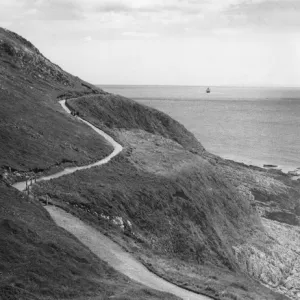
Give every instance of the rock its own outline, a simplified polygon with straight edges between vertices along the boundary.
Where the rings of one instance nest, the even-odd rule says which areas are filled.
[[[269,164],[264,164],[263,167],[266,168],[276,168],[279,166],[275,165]]]
[[[298,225],[299,225],[299,221],[296,215],[292,213],[284,211],[266,211],[265,216],[266,218],[291,225],[295,226]]]
[[[114,217],[112,220],[113,224],[117,225],[118,226],[123,230],[124,230],[124,223],[122,217]]]
[[[233,249],[236,260],[242,269],[275,291],[282,293],[292,299],[299,299],[297,292],[299,295],[300,285],[300,258],[299,254],[300,240],[300,233],[297,227],[284,224],[265,219],[262,220],[266,231],[271,238],[271,240],[267,240],[262,245],[259,241],[256,245],[252,242],[234,246]]]
[[[289,170],[288,175],[295,176],[299,176],[300,174],[300,170],[293,170],[295,171],[290,171]]]

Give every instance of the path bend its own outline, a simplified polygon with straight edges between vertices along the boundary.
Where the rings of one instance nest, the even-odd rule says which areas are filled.
[[[47,176],[41,177],[36,180],[36,182],[45,181],[63,176],[69,174],[71,174],[79,170],[89,169],[89,168],[102,165],[107,163],[114,157],[120,153],[123,149],[123,147],[107,134],[95,126],[83,119],[79,117],[76,117],[78,120],[84,123],[90,127],[100,135],[109,143],[113,146],[113,150],[114,149],[112,153],[106,157],[94,163],[83,166],[75,167],[68,167],[64,169],[64,170],[54,174]],[[18,182],[14,184],[12,186],[20,191],[24,191],[26,187],[26,181],[22,181],[24,182]],[[61,100],[59,102],[63,109],[69,114],[71,114],[71,112],[67,106],[66,105],[66,100]]]
[[[185,300],[211,300],[212,298],[189,291],[179,287],[165,280],[151,272],[141,263],[135,259],[132,255],[123,250],[120,246],[101,233],[72,215],[57,207],[51,206],[45,206],[46,209],[58,226],[63,228],[75,236],[95,254],[101,259],[105,261],[116,270],[124,274],[130,278],[150,288],[173,294]],[[52,175],[41,177],[35,181],[44,181],[60,177],[81,170],[105,164],[122,151],[123,147],[111,137],[101,130],[85,120],[77,116],[79,121],[83,122],[103,137],[112,145],[114,149],[112,153],[103,159],[91,164],[84,166],[67,168],[62,171]],[[26,187],[26,181],[14,183],[13,187],[23,192]],[[66,104],[66,100],[62,100],[58,102],[67,113],[72,114]]]

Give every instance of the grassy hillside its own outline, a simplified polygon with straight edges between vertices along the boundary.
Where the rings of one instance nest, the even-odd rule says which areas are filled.
[[[14,33],[0,28],[0,100],[1,104],[0,117],[0,300],[43,299],[106,299],[111,296],[115,299],[175,299],[175,297],[148,289],[131,281],[115,271],[95,256],[72,236],[56,226],[48,214],[39,203],[30,202],[27,197],[7,185],[22,178],[26,175],[52,173],[68,165],[80,165],[95,161],[111,153],[112,147],[96,133],[73,117],[66,114],[58,103],[58,99],[88,94],[106,94],[103,91],[69,74],[45,58],[31,43]]]
[[[0,258],[1,281],[0,284],[0,295],[5,299],[18,299],[16,296],[24,290],[31,294],[47,296],[68,297],[76,295],[82,292],[86,293],[88,292],[95,293],[99,287],[97,280],[98,276],[108,275],[113,273],[106,265],[97,261],[90,252],[73,238],[65,232],[56,227],[50,217],[40,205],[29,202],[27,198],[20,193],[11,188],[7,188],[4,184],[0,184],[0,204]],[[82,281],[79,285],[72,283]]]
[[[115,299],[175,299],[168,295],[145,289],[139,285],[132,282],[112,269],[104,262],[95,257],[86,247],[81,244],[71,235],[56,226],[46,211],[38,204],[29,202],[26,196],[0,182],[0,299],[6,300],[35,299],[72,299],[81,296],[94,298],[99,295],[101,300],[113,295]]]
[[[286,299],[282,296],[276,295],[256,283],[240,271],[233,257],[231,246],[246,240],[256,232],[263,231],[250,206],[234,193],[234,189],[215,177],[214,173],[210,166],[202,162],[202,173],[196,168],[201,166],[198,162],[196,167],[176,175],[172,178],[152,174],[138,169],[129,162],[127,158],[119,158],[105,166],[81,172],[50,182],[39,184],[37,193],[42,196],[48,194],[56,204],[66,209],[100,229],[109,233],[142,260],[152,270],[166,278],[190,289],[222,299],[235,299],[225,295],[238,295],[245,299]],[[122,218],[124,225],[123,229],[118,226],[122,224],[113,222],[118,218]],[[125,245],[121,239],[126,239]],[[187,275],[193,273],[192,278]],[[128,220],[132,226],[128,226]]]
[[[82,164],[96,160],[110,153],[111,147],[89,128],[71,117],[66,115],[57,101],[57,97],[64,95],[78,95],[104,92],[67,73],[48,60],[29,42],[15,34],[0,28],[0,99],[1,103],[0,118],[0,168],[2,172],[10,168],[16,173],[10,174],[12,180],[17,179],[15,175],[21,175],[25,172],[46,172],[70,164]]]
[[[73,164],[81,165],[99,159],[112,151],[111,147],[89,128],[64,112],[58,103],[58,99],[82,96],[67,103],[84,118],[116,138],[124,147],[124,151],[108,164],[46,182],[40,182],[33,189],[41,201],[45,195],[50,195],[52,203],[66,209],[110,236],[138,258],[150,269],[161,276],[186,288],[222,299],[247,299],[251,300],[270,299],[287,299],[284,294],[295,299],[300,291],[300,244],[289,239],[287,232],[297,240],[300,235],[298,231],[300,190],[299,185],[280,173],[270,173],[223,160],[206,152],[200,143],[180,124],[163,113],[120,96],[111,95],[67,73],[45,58],[32,44],[12,32],[0,29],[0,97],[2,108],[0,115],[0,169],[6,182],[10,183],[30,173],[43,174]],[[114,271],[97,259],[71,236],[57,227],[38,203],[28,203],[24,196],[1,183],[0,248],[1,298],[21,299],[52,298],[101,297],[114,296],[118,299],[159,299],[167,296],[143,289]]]
[[[176,132],[176,129],[167,127],[160,131],[159,126],[149,129],[147,121],[154,127],[156,123],[148,121],[152,119],[152,110],[124,98],[112,96],[84,97],[70,101],[69,105],[78,110],[86,119],[114,135],[125,147],[124,152],[112,162],[102,167],[84,171],[54,181],[41,184],[36,191],[40,195],[48,194],[58,205],[71,210],[75,214],[98,227],[109,232],[121,243],[125,239],[125,246],[135,253],[149,268],[164,277],[190,289],[222,299],[283,299],[286,297],[273,293],[249,278],[249,270],[242,268],[237,255],[239,247],[250,241],[261,246],[272,242],[268,236],[251,195],[251,189],[260,186],[260,190],[269,185],[273,178],[257,169],[252,175],[250,169],[230,163],[204,152],[199,155],[192,153],[180,138],[172,139],[170,132]],[[118,232],[113,220],[118,217],[122,217],[125,227]],[[265,181],[255,186],[255,178],[261,174]],[[146,117],[136,119],[137,111]],[[128,220],[133,228],[126,226]],[[274,179],[274,188],[279,186]],[[293,193],[284,191],[287,196]],[[122,116],[121,109],[126,112]],[[268,245],[263,250],[267,252]],[[249,189],[243,188],[242,183]]]
[[[102,94],[93,97],[87,96],[82,97],[77,101],[73,101],[67,102],[70,106],[79,111],[88,119],[99,124],[102,128],[113,129],[125,129],[129,130],[136,129],[140,129],[153,134],[157,134],[163,137],[171,139],[183,146],[186,149],[194,153],[201,153],[205,150],[198,140],[181,124],[164,113],[152,108],[139,104],[132,100],[117,95],[107,94]]]

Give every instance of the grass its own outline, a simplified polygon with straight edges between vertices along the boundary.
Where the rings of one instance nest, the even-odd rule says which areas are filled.
[[[111,152],[112,148],[98,135],[87,126],[79,122],[73,117],[66,115],[58,103],[56,98],[64,94],[69,96],[88,93],[105,93],[100,90],[86,84],[79,79],[65,72],[42,56],[35,47],[19,36],[0,28],[0,99],[1,103],[0,120],[0,174],[9,168],[16,173],[23,174],[27,172],[38,173],[52,172],[59,168],[69,165],[82,165],[99,159]],[[15,180],[15,174],[10,174],[11,180]]]
[[[202,153],[204,149],[200,142],[181,124],[164,113],[152,108],[139,104],[132,100],[117,95],[105,94],[93,96],[84,96],[69,102],[69,105],[76,110],[81,112],[86,119],[96,125],[107,130],[112,129],[120,129],[120,128],[129,130],[136,129],[143,130],[150,133],[159,135],[166,138],[173,140],[181,145],[186,149],[194,153]]]
[[[112,152],[112,147],[96,133],[73,117],[66,114],[57,102],[60,98],[80,96],[87,94],[106,94],[103,91],[69,74],[45,58],[32,44],[16,34],[0,28],[0,99],[1,103],[0,120],[0,299],[6,300],[37,299],[41,300],[62,299],[106,299],[112,296],[116,299],[176,299],[171,295],[151,290],[131,281],[100,260],[70,234],[58,227],[39,203],[30,202],[25,195],[11,188],[8,184],[21,179],[26,175],[52,173],[69,165],[83,165],[100,159]]]
[[[70,235],[57,227],[43,208],[39,205],[28,201],[25,196],[18,192],[1,184],[1,188],[0,199],[1,203],[0,216],[0,254],[1,258],[0,263],[1,276],[0,287],[0,295],[5,298],[7,293],[13,294],[18,293],[22,290],[26,290],[28,295],[32,294],[38,296],[46,297],[51,296],[68,298],[75,295],[82,294],[96,294],[101,285],[97,278],[105,277],[108,281],[110,277],[118,280],[118,275],[104,263],[96,259],[89,251]]]
[[[165,278],[189,289],[216,297],[227,299],[238,297],[245,299],[286,299],[284,295],[277,294],[260,285],[241,270],[231,246],[254,241],[263,245],[268,239],[256,210],[259,199],[254,191],[260,191],[260,195],[269,195],[273,202],[277,198],[278,209],[282,208],[280,195],[284,195],[289,202],[284,206],[292,209],[295,197],[299,194],[296,188],[291,189],[283,175],[278,173],[267,174],[258,168],[252,168],[225,161],[206,152],[192,151],[181,138],[173,139],[172,134],[178,129],[166,126],[162,131],[153,124],[158,123],[148,108],[121,97],[103,95],[80,98],[69,103],[73,108],[80,111],[86,119],[115,136],[125,147],[125,151],[110,164],[97,168],[77,173],[59,180],[42,184],[37,192],[41,195],[47,193],[60,205],[95,226],[111,234],[125,247],[134,253],[153,271]],[[133,223],[133,233],[123,235],[102,216],[120,217]],[[209,276],[218,278],[208,282]],[[148,117],[142,119],[141,114]],[[233,281],[238,284],[232,286]],[[127,113],[122,114],[121,109]]]
[[[130,281],[127,277],[120,274],[96,257],[74,237],[62,229],[58,228],[41,205],[28,201],[26,196],[0,182],[0,299],[10,300],[29,299],[72,299],[80,297],[99,297],[105,299],[113,295],[116,299],[139,299],[144,294],[146,299],[175,299],[175,297],[148,289]]]
[[[82,165],[99,159],[111,152],[111,147],[89,128],[64,113],[57,100],[61,98],[83,96],[69,103],[81,116],[118,139],[125,146],[125,150],[111,162],[103,166],[82,171],[47,182],[40,182],[33,191],[40,197],[48,194],[54,203],[71,212],[110,236],[141,260],[149,269],[180,286],[221,299],[286,299],[284,295],[277,294],[262,286],[250,277],[237,260],[233,248],[241,245],[253,243],[267,253],[267,242],[275,244],[267,235],[257,211],[286,210],[291,214],[293,209],[298,213],[299,187],[279,173],[266,174],[258,169],[249,168],[223,160],[206,152],[200,143],[180,124],[165,114],[122,97],[108,94],[65,72],[48,60],[29,42],[10,32],[0,29],[0,98],[2,106],[0,114],[0,161],[1,173],[9,172],[7,182],[12,182],[27,174],[51,172],[70,164]],[[149,290],[129,281],[97,258],[69,234],[57,227],[39,204],[28,202],[24,196],[1,183],[0,230],[0,296],[5,299],[43,299],[66,298],[81,299],[106,298],[112,296],[117,299],[168,299],[173,297]],[[273,213],[272,218],[284,220],[287,215]],[[123,230],[114,220],[124,221],[128,226]]]
[[[172,178],[149,173],[135,167],[127,157],[118,157],[113,161],[99,168],[81,171],[59,179],[37,184],[35,192],[40,196],[47,194],[51,197],[53,202],[101,230],[112,236],[129,251],[135,255],[151,270],[170,281],[188,289],[215,297],[219,299],[228,299],[221,293],[229,289],[244,299],[287,299],[261,286],[240,271],[233,258],[229,246],[235,239],[246,240],[251,231],[259,230],[259,226],[254,222],[255,215],[250,206],[242,203],[243,199],[237,198],[234,191],[213,173],[212,169],[203,162],[202,169],[198,165],[192,170],[177,174]],[[129,220],[133,228],[124,231],[110,221],[106,220],[121,217],[125,222]],[[210,193],[211,187],[216,192]],[[233,281],[238,284],[232,286]],[[219,190],[222,185],[224,190]]]

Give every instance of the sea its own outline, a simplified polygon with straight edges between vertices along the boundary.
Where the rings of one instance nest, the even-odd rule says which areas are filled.
[[[210,86],[211,93],[206,93],[207,86],[144,86],[114,85],[98,85],[105,91],[127,97],[145,105],[155,108],[166,113],[184,125],[202,144],[206,150],[224,158],[259,166],[267,164],[276,165],[285,172],[293,170],[300,167],[300,88],[264,87],[220,87]]]

